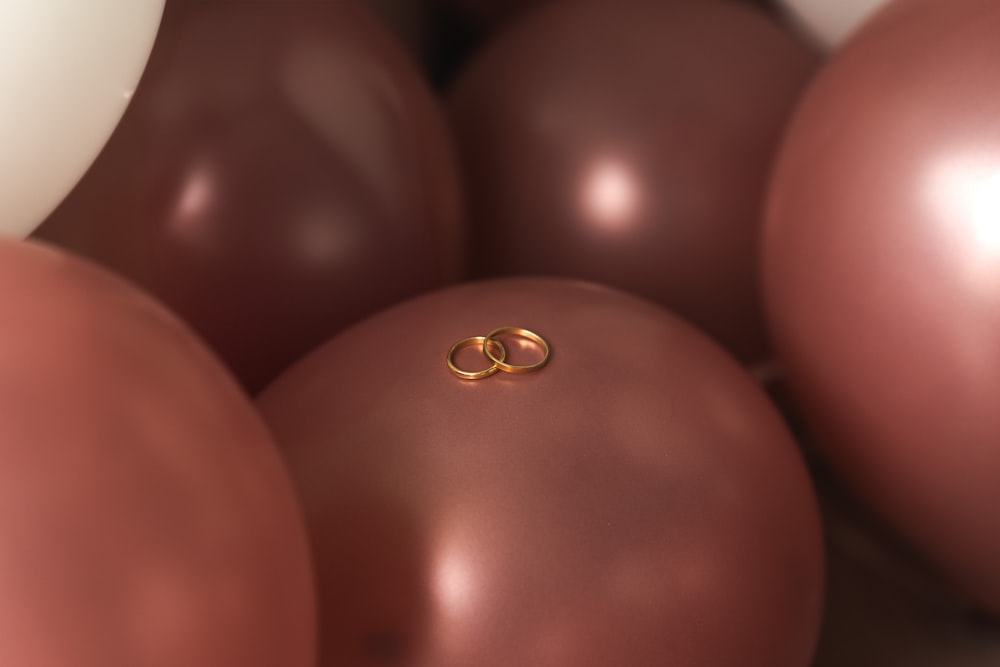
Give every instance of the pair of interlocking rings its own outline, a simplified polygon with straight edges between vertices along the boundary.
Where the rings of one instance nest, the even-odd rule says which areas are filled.
[[[548,343],[539,334],[523,328],[506,326],[495,329],[484,336],[475,336],[462,339],[453,345],[446,356],[447,364],[452,373],[462,379],[477,380],[492,376],[500,371],[513,374],[522,374],[535,372],[543,368],[549,360],[550,350]],[[506,362],[507,350],[497,337],[502,335],[514,336],[526,339],[538,346],[542,354],[540,361],[527,365],[514,365]],[[491,365],[481,370],[470,371],[459,368],[455,362],[455,356],[458,351],[478,345]]]

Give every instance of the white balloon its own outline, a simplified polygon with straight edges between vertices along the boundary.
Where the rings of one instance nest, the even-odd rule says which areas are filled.
[[[109,138],[124,111],[145,66],[161,20],[165,0],[0,0],[0,235],[25,236],[42,221],[75,185]]]
[[[889,0],[779,0],[788,14],[825,48],[833,49],[847,38],[879,8],[886,4]]]

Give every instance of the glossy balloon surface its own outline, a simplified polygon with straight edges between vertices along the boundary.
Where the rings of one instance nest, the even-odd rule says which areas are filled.
[[[815,65],[811,52],[757,9],[734,1],[603,2],[582,0],[555,4],[532,14],[498,37],[461,77],[450,101],[468,180],[474,271],[481,276],[521,274],[557,275],[588,279],[622,288],[655,300],[694,322],[748,363],[768,356],[757,289],[757,248],[762,197],[773,154],[792,106]]]
[[[38,236],[86,254],[140,282],[170,305],[201,333],[252,391],[334,332],[390,303],[459,278],[462,242],[454,158],[441,114],[427,87],[386,30],[357,2],[179,2],[169,4],[148,71],[123,122],[88,175],[38,232]]]
[[[13,0],[0,3],[0,214],[0,235],[20,237],[28,234],[49,214],[81,177],[111,135],[135,89],[150,52],[160,22],[164,0]]]
[[[184,666],[201,667],[313,667],[315,658],[315,595],[305,527],[280,456],[253,406],[218,362],[186,328],[151,299],[108,274],[61,253],[22,242],[0,240],[0,496],[0,664],[39,667]]]
[[[307,510],[319,572],[322,665],[528,665],[577,667],[619,665],[807,667],[816,637],[821,603],[822,551],[815,501],[797,448],[755,383],[717,347],[678,319],[646,301],[590,284],[539,279],[508,279],[453,288],[413,300],[351,328],[300,362],[261,395],[258,403],[284,450]],[[446,367],[445,354],[453,343],[501,326],[524,326],[542,335],[551,345],[551,359],[540,372],[515,376],[503,373],[478,381],[459,380]],[[507,339],[511,363],[528,364],[540,356],[538,348]],[[472,348],[459,362],[471,370],[483,363],[482,355]]]
[[[828,49],[834,49],[847,39],[879,9],[888,3],[888,0],[779,0],[779,6],[811,36],[821,45]]]
[[[900,532],[934,559],[971,598],[1000,614],[1000,414],[995,407],[1000,388],[1000,128],[1000,89],[994,83],[1000,75],[1000,5],[990,0],[908,0],[888,7],[835,57],[817,80],[793,123],[779,165],[770,202],[765,242],[765,280],[769,314],[779,350],[823,449],[845,479]]]

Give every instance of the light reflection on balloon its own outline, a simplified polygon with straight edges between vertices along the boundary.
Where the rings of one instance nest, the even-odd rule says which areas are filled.
[[[204,218],[212,201],[212,195],[216,188],[213,183],[212,168],[208,164],[193,168],[182,184],[175,211],[171,218],[171,222],[179,230],[192,226],[191,223]]]
[[[627,162],[611,158],[598,161],[585,174],[581,191],[582,215],[588,218],[596,229],[612,231],[624,229],[642,221],[640,214],[641,203],[639,200],[642,188],[637,182],[637,175],[631,172]]]
[[[1000,205],[1000,158],[987,152],[973,151],[956,151],[955,155],[930,165],[929,181],[925,190],[930,198],[929,203],[937,213],[942,240],[964,256],[964,269],[972,272],[969,282],[970,287],[986,284],[991,276],[1000,278]],[[956,226],[955,220],[963,221]]]
[[[475,577],[475,559],[466,554],[464,545],[459,543],[452,545],[442,545],[438,561],[434,566],[436,572],[433,576],[435,597],[441,606],[443,615],[457,619],[470,613],[474,599],[476,582]]]

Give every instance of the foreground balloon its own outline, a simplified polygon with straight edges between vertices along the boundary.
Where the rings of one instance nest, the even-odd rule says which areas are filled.
[[[1000,75],[1000,4],[990,0],[910,0],[888,7],[835,57],[805,100],[789,134],[774,182],[765,242],[767,301],[777,345],[814,429],[839,472],[894,526],[935,560],[968,595],[993,612],[1000,612],[1000,414],[995,407],[1000,385],[1000,186],[1000,95],[995,83]]]
[[[258,403],[283,448],[307,510],[319,572],[322,665],[414,664],[453,667],[473,665],[544,665],[552,667],[627,665],[807,667],[816,638],[821,604],[822,552],[815,501],[798,450],[764,396],[733,361],[689,326],[646,301],[585,283],[523,279],[464,285],[408,302],[352,328],[306,358],[262,394]],[[462,380],[448,371],[444,354],[456,341],[513,324],[539,333],[552,348],[548,365],[533,373]],[[541,360],[541,349],[529,340],[507,337],[508,362],[523,365]],[[489,367],[474,346],[457,354],[459,368]]]
[[[882,6],[887,4],[889,0],[779,0],[779,4],[784,11],[821,45],[828,49],[836,48],[849,37]]]
[[[24,236],[42,222],[81,177],[114,130],[140,78],[160,23],[164,0],[29,0],[0,2],[0,214],[0,235]]]
[[[539,274],[584,278],[628,289],[677,310],[750,364],[768,354],[757,290],[757,249],[761,201],[772,155],[791,108],[814,65],[813,54],[754,7],[721,0],[631,1],[579,1],[554,4],[529,16],[500,36],[465,73],[452,94],[451,105],[468,177],[473,240],[473,267],[480,275]]]
[[[56,252],[22,242],[0,240],[0,496],[0,664],[39,667],[109,667],[175,665],[198,667],[312,667],[315,659],[314,597],[305,527],[276,449],[252,406],[214,358],[182,325],[153,301],[104,272]]]
[[[128,275],[161,297],[201,333],[252,391],[340,328],[393,302],[458,278],[461,240],[454,162],[439,109],[398,45],[357,2],[214,2],[179,0],[168,5],[161,34],[133,104],[95,166],[39,232],[39,236],[88,255]]]

